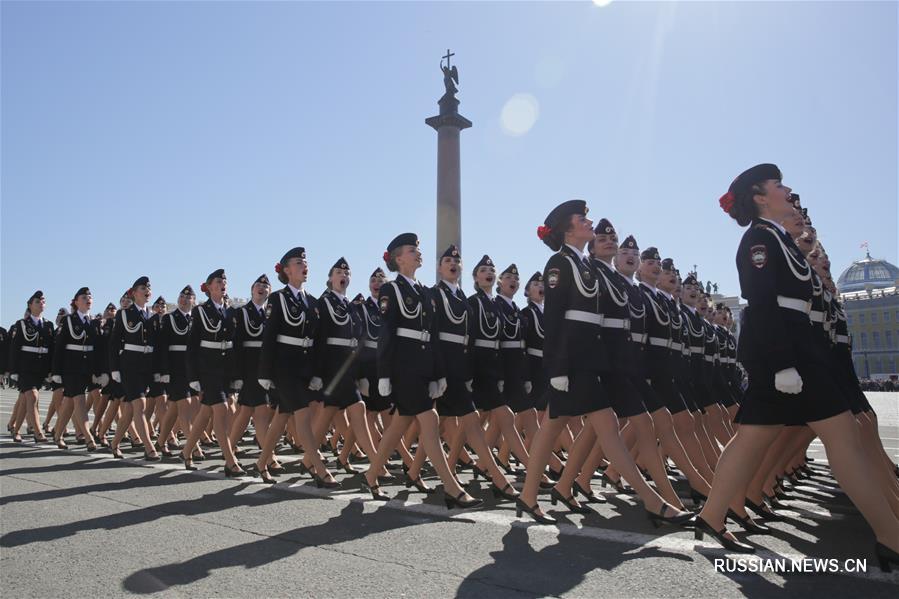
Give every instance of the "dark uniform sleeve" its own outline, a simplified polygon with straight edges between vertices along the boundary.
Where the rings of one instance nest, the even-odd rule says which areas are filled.
[[[740,357],[755,361],[764,360],[775,372],[795,366],[796,362],[794,352],[788,336],[783,334],[784,325],[777,302],[777,272],[781,250],[777,242],[765,227],[753,226],[745,234],[738,251],[737,263],[743,297],[748,301],[752,325],[749,335],[751,343],[743,348],[751,353],[747,356]]]
[[[0,328],[0,376],[8,371],[9,345],[9,332],[1,326]]]
[[[8,359],[8,371],[12,374],[18,374],[18,361],[23,341],[21,333],[22,321],[17,321],[10,330],[10,335]]]
[[[571,289],[573,282],[570,262],[562,254],[556,253],[549,259],[543,274],[545,283],[544,326],[544,365],[548,378],[552,378],[569,375],[569,360],[565,329],[567,325],[564,315],[568,307]],[[557,281],[554,285],[550,284],[553,280]]]
[[[110,373],[120,371],[120,352],[122,348],[122,340],[124,332],[124,327],[123,322],[127,323],[127,317],[126,310],[120,310],[115,319],[109,338],[108,349],[109,367]]]
[[[202,306],[195,306],[192,310],[192,326],[189,334],[186,354],[186,370],[188,381],[193,382],[199,380],[199,358],[202,324],[199,319],[201,319],[200,311],[202,310]]]
[[[233,370],[232,379],[237,380],[242,380],[244,371],[243,367],[245,358],[244,354],[243,343],[246,337],[243,319],[246,318],[246,306],[241,308],[232,310],[230,314],[234,333],[233,336],[233,347],[232,354]]]
[[[276,292],[270,296],[269,300],[271,307],[270,316],[266,323],[263,335],[263,339],[259,362],[258,373],[258,378],[261,379],[273,380],[273,365],[276,347],[277,339],[283,321],[282,306],[284,299],[282,293]]]
[[[169,334],[172,315],[166,314],[161,318],[154,353],[157,362],[154,367],[154,371],[163,375],[169,373]]]
[[[434,380],[438,380],[446,377],[446,369],[443,357],[442,348],[439,339],[438,302],[437,289],[424,288],[424,301],[430,302],[433,310],[431,319],[431,325],[429,330],[434,361]]]
[[[67,316],[63,321],[59,333],[55,336],[54,349],[52,353],[51,369],[51,373],[57,375],[61,375],[64,367],[63,361],[65,346],[68,340],[68,321],[71,316]]]
[[[331,317],[328,308],[325,304],[329,301],[326,293],[314,301],[319,315],[319,321],[315,333],[315,339],[313,349],[313,371],[312,376],[324,379],[326,354],[326,341],[328,334],[332,327]]]
[[[377,355],[377,370],[379,379],[384,378],[390,378],[396,342],[395,333],[397,328],[398,302],[393,284],[386,284],[381,287],[379,301],[382,314],[382,323],[378,342]]]

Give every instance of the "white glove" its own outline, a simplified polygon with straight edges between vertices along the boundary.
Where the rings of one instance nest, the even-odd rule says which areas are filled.
[[[778,391],[789,394],[797,394],[801,392],[803,385],[801,377],[795,368],[788,368],[775,373],[775,387]]]
[[[51,377],[51,381],[57,384],[61,384],[62,383],[62,379],[61,375],[52,375]]]
[[[389,396],[392,392],[392,388],[391,383],[389,378],[380,378],[378,384],[378,388],[379,394],[383,397]]]
[[[550,378],[550,383],[552,387],[559,391],[567,392],[569,388],[569,380],[567,376],[562,376],[558,377]]]
[[[237,391],[241,390],[243,385],[243,381],[241,380],[236,380],[232,381],[232,388]]]
[[[364,378],[356,380],[357,387],[361,395],[365,397],[369,397],[370,388],[368,379]]]
[[[532,391],[533,387],[532,383],[529,381],[525,381],[524,383],[524,387],[526,394],[530,395]]]
[[[111,374],[112,380],[116,382],[117,383],[121,383],[121,376],[119,371],[112,371]]]
[[[201,386],[199,381],[193,381],[189,383],[189,387],[194,390],[198,392],[202,392]]]
[[[108,385],[109,381],[109,376],[105,372],[97,377],[97,385],[98,383],[101,387],[105,387]]]
[[[465,381],[465,386],[468,391],[469,392],[473,392],[473,380],[467,380],[469,381]]]
[[[319,377],[312,377],[308,386],[309,390],[316,391],[321,390],[323,386],[323,380]]]
[[[438,397],[442,396],[446,392],[447,386],[447,382],[445,377],[438,379],[437,383],[438,387]]]
[[[258,379],[258,383],[263,389],[268,390],[273,387],[273,383],[272,380],[266,379]]]
[[[438,389],[439,387],[437,381],[431,381],[428,385],[428,390],[429,398],[433,400],[439,397]]]
[[[9,377],[11,381],[17,381],[18,379],[18,374],[14,373],[12,374],[10,374]]]
[[[157,382],[161,382],[161,375],[157,373],[154,373],[153,377],[153,381],[159,383]]]
[[[504,391],[504,382],[505,381],[502,380],[498,381],[497,386],[500,393],[503,393]]]
[[[169,374],[165,374],[160,376],[160,382],[165,383],[170,383],[170,376]]]

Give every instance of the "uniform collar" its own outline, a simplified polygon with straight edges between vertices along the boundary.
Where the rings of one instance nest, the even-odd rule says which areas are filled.
[[[88,313],[83,313],[79,311],[77,313],[81,321],[84,321],[85,319],[90,317],[90,314]]]
[[[453,294],[455,294],[458,288],[458,284],[452,283],[444,279],[441,279],[441,282],[448,287]]]
[[[191,314],[189,311],[187,312],[182,311],[179,307],[178,310],[185,318],[190,317],[190,313]]]
[[[419,284],[418,283],[417,281],[401,273],[397,274],[404,279],[413,287],[414,287]]]
[[[582,260],[586,259],[586,258],[583,252],[579,249],[574,246],[571,245],[566,243],[564,246],[569,248],[575,255],[579,256]]]
[[[531,302],[531,305],[535,306],[541,313],[544,311],[544,304],[542,303]]]
[[[670,300],[673,300],[673,296],[669,293],[657,287],[657,291],[665,297]]]
[[[758,219],[766,222],[774,226],[781,234],[786,235],[786,231],[784,227],[780,224],[774,221],[761,217]]]
[[[251,301],[251,304],[260,312],[264,312],[266,305],[267,302],[261,305],[256,304],[256,303]]]
[[[305,293],[303,289],[301,288],[297,288],[288,283],[287,286],[291,291],[291,292],[295,298],[301,297]]]
[[[485,292],[482,288],[478,287],[477,292],[480,294],[482,294],[488,298],[488,299],[492,300],[494,299],[494,295],[492,291],[489,293]]]
[[[513,299],[505,296],[501,294],[498,294],[498,297],[504,300],[511,307],[513,307]]]
[[[346,300],[346,296],[332,289],[331,292],[332,293],[342,302]]]

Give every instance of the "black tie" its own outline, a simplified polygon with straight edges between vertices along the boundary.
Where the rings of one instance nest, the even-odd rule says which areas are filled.
[[[89,317],[85,315],[84,319],[84,323],[85,327],[88,327],[90,323]]]

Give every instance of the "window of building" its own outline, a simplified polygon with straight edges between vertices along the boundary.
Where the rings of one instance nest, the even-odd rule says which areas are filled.
[[[890,314],[888,311],[884,311],[883,314],[883,321],[885,322],[889,322],[890,320]]]
[[[884,332],[885,336],[885,347],[889,349],[892,349],[893,345],[893,340],[892,331],[888,330]]]
[[[896,372],[894,356],[890,355],[887,359],[887,366],[886,371],[891,374]]]
[[[872,312],[870,315],[870,321],[871,323],[875,323],[878,321],[877,314],[876,312]]]
[[[852,314],[848,314],[847,317],[847,322],[848,326],[852,326],[853,322],[853,316]]]
[[[868,348],[868,344],[867,333],[865,332],[861,332],[860,339],[861,342],[860,345],[862,349],[866,349]]]
[[[864,324],[865,322],[865,315],[864,313],[860,313],[858,318],[859,324]]]
[[[872,333],[872,345],[874,349],[880,349],[880,333],[876,331]]]

